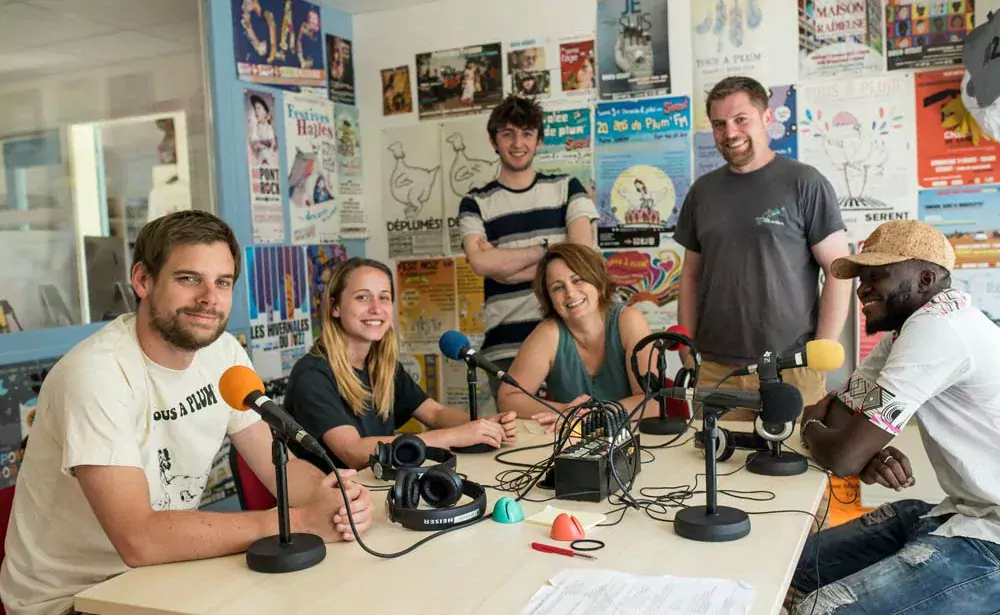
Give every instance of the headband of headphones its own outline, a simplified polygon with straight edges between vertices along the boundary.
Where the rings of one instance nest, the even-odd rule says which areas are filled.
[[[432,466],[431,471],[418,475],[414,472],[415,468],[400,469],[396,483],[387,495],[386,510],[389,520],[401,524],[404,528],[416,531],[438,531],[481,518],[486,514],[487,500],[485,489],[479,484],[460,477],[451,470],[441,466]],[[454,506],[461,494],[467,496],[472,500],[465,504]],[[433,507],[428,509],[418,509],[421,500]]]
[[[399,472],[404,467],[418,474],[425,472],[428,468],[436,466],[417,466],[413,467],[403,466],[397,466],[393,459],[391,446],[379,443],[375,453],[369,456],[369,465],[375,478],[379,480],[390,481],[395,481]],[[447,467],[453,470],[457,469],[457,459],[455,454],[447,449],[424,446],[423,450],[424,454],[420,461],[421,465],[425,459]]]
[[[650,334],[641,339],[633,348],[630,363],[633,374],[644,390],[649,391],[651,383],[649,374],[642,374],[639,369],[638,360],[639,352],[652,343],[655,347],[665,351],[664,343],[669,342],[685,346],[691,350],[691,357],[694,363],[694,367],[692,371],[693,381],[697,383],[697,377],[700,370],[701,356],[693,342],[688,336],[671,331],[659,331]],[[675,386],[684,386],[676,383]]]

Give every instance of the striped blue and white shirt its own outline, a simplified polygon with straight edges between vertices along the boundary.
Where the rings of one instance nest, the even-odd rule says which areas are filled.
[[[594,222],[599,218],[594,204],[582,184],[575,178],[565,175],[550,175],[538,173],[530,187],[519,190],[509,188],[496,181],[474,190],[462,199],[459,210],[459,222],[463,243],[468,236],[482,236],[496,248],[520,248],[541,244],[546,238],[550,244],[565,242],[567,225],[583,216]],[[490,360],[507,359],[515,356],[519,347],[541,320],[540,306],[533,293],[531,281],[509,285],[487,278],[484,282],[486,333],[481,355]]]

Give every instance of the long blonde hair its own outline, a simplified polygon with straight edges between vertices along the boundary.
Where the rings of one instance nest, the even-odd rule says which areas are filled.
[[[381,340],[373,344],[365,360],[365,366],[371,382],[371,390],[365,387],[352,368],[348,354],[348,344],[340,320],[331,313],[341,300],[350,275],[359,268],[368,267],[376,269],[386,274],[390,281],[390,292],[394,302],[395,296],[392,272],[382,263],[368,258],[352,258],[335,266],[322,298],[322,327],[320,339],[314,345],[310,353],[328,360],[340,393],[354,413],[360,417],[368,410],[369,404],[381,419],[386,420],[392,413],[395,390],[394,379],[398,361],[398,345],[393,326],[390,326]]]

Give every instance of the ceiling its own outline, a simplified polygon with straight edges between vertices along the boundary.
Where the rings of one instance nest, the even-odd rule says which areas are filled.
[[[350,14],[372,13],[373,12],[406,8],[430,3],[437,0],[318,0],[322,3]]]
[[[97,66],[175,54],[198,49],[200,42],[198,15],[199,0],[0,0],[0,82],[6,83],[36,78],[45,74],[62,73]]]

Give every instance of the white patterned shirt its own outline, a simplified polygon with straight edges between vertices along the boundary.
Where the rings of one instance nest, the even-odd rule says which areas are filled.
[[[884,335],[873,351],[865,358],[837,396],[856,413],[863,413],[874,425],[896,436],[912,416],[916,415],[925,449],[947,498],[929,512],[927,516],[955,515],[932,533],[941,536],[960,536],[1000,543],[1000,329],[972,304],[970,296],[952,288],[936,295],[908,318],[898,333]]]

